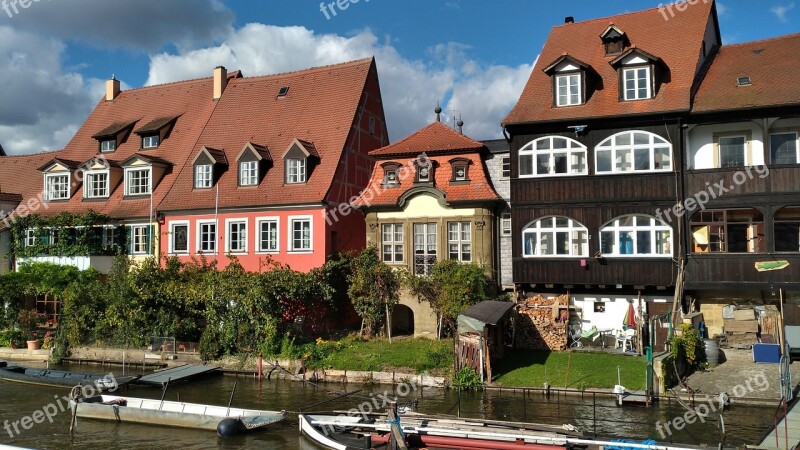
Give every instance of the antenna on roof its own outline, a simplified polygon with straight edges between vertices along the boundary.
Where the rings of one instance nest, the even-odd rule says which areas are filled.
[[[437,100],[437,105],[434,111],[436,114],[436,120],[437,122],[441,122],[441,117],[442,109],[440,106],[439,102]]]

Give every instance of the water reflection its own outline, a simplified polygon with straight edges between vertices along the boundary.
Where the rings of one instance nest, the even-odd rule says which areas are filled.
[[[13,439],[0,428],[0,443],[43,449],[192,449],[262,449],[313,450],[315,446],[298,435],[296,413],[304,406],[323,401],[343,392],[364,389],[361,393],[318,406],[315,410],[348,410],[371,397],[392,388],[381,386],[368,387],[333,385],[317,386],[289,381],[259,382],[255,380],[225,376],[170,387],[165,399],[207,404],[227,405],[234,382],[238,384],[233,405],[244,408],[291,411],[290,419],[265,430],[224,440],[209,432],[106,422],[79,419],[72,440],[69,436],[70,413],[59,413],[52,423],[38,424]],[[676,405],[662,404],[655,408],[635,407],[616,408],[612,399],[557,395],[545,396],[535,393],[489,391],[457,394],[453,391],[426,388],[417,391],[420,412],[432,414],[457,414],[460,408],[462,416],[489,419],[536,422],[551,424],[573,424],[584,432],[641,439],[650,438],[660,439],[654,425],[658,421],[665,422],[684,412]],[[0,422],[19,420],[53,401],[55,395],[68,395],[68,390],[11,383],[0,381]],[[735,407],[725,414],[728,445],[757,442],[771,425],[772,408]],[[716,444],[718,440],[717,423],[708,422],[704,424],[697,423],[673,437],[675,442]],[[157,399],[162,395],[159,389],[132,387],[125,395]],[[85,366],[70,366],[68,370],[93,371]],[[93,372],[103,372],[98,367]]]

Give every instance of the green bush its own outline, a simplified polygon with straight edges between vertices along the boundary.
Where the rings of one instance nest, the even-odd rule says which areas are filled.
[[[455,374],[453,381],[453,387],[459,390],[475,390],[482,389],[483,384],[479,374],[472,367],[464,367]]]
[[[26,345],[26,338],[23,332],[18,330],[8,330],[0,332],[0,347],[11,347],[13,343],[13,345],[20,348]]]

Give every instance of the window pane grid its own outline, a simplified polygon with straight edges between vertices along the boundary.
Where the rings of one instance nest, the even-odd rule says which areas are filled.
[[[641,257],[654,256],[660,257],[672,256],[672,229],[666,224],[648,216],[625,216],[615,220],[601,230],[600,236],[601,242],[601,253],[605,256],[637,256]]]
[[[142,195],[150,193],[150,169],[145,169],[143,170],[129,170],[127,175],[128,195]]]
[[[243,186],[252,186],[258,183],[258,170],[257,162],[253,161],[254,162],[242,162],[240,165],[240,184]]]
[[[89,198],[108,197],[108,173],[91,173],[87,175],[87,195]]]
[[[671,147],[663,138],[651,133],[631,131],[621,133],[607,139],[596,147],[596,172],[599,174],[639,172],[672,171]]]
[[[200,251],[203,253],[216,253],[216,223],[200,223]]]
[[[780,133],[771,135],[770,139],[771,153],[771,160],[772,164],[796,164],[800,163],[800,153],[798,153],[798,133]]]
[[[58,175],[56,176],[47,176],[47,196],[48,200],[64,200],[69,198],[69,175]]]
[[[197,165],[196,168],[196,188],[211,188],[213,184],[213,165]]]
[[[523,231],[523,253],[525,257],[588,257],[588,230],[576,221],[563,217],[548,217],[536,221]]]
[[[233,252],[242,253],[247,251],[247,226],[246,222],[232,222],[228,224],[228,251]]]
[[[259,242],[259,251],[264,252],[274,252],[278,251],[278,222],[274,220],[268,221],[261,221],[259,226],[260,230]]]
[[[383,236],[382,243],[382,258],[385,263],[390,264],[399,264],[404,262],[403,249],[404,247],[403,224],[382,224],[382,231]]]
[[[292,251],[304,251],[311,250],[311,222],[307,219],[293,219],[291,223],[292,235]]]
[[[471,243],[471,222],[450,222],[448,225],[448,253],[449,259],[464,262],[472,262]]]
[[[625,91],[624,98],[626,100],[639,100],[651,98],[650,79],[650,68],[644,68],[624,69],[624,87]]]
[[[437,260],[437,240],[436,223],[417,223],[413,225],[414,235],[414,274],[420,276],[426,276],[430,274],[433,266]]]
[[[581,83],[579,74],[571,74],[569,75],[560,75],[556,77],[557,83],[557,107],[579,105],[581,101],[580,89]]]
[[[520,150],[520,176],[557,176],[584,175],[588,173],[587,166],[587,152],[586,147],[576,141],[561,137],[545,137],[537,140],[527,145]]]

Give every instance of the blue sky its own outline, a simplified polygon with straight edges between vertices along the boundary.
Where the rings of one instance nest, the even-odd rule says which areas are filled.
[[[361,0],[342,9],[321,11],[319,0],[136,0],[32,0],[28,8],[0,12],[0,72],[0,144],[12,153],[26,153],[59,148],[65,144],[102,95],[103,81],[114,73],[127,88],[210,75],[213,67],[221,63],[232,70],[240,69],[249,77],[376,55],[392,141],[401,138],[432,119],[432,109],[439,100],[450,116],[460,114],[467,124],[464,132],[480,140],[500,136],[499,122],[516,100],[551,27],[562,23],[566,15],[579,21],[659,6],[659,2],[648,0],[565,0],[550,2],[535,0]],[[725,43],[735,43],[800,32],[800,0],[727,0],[719,3],[721,30]]]

